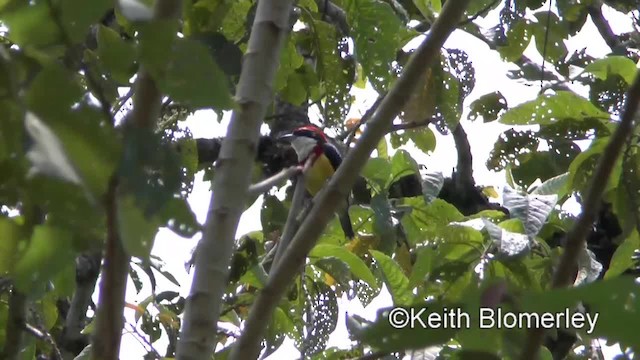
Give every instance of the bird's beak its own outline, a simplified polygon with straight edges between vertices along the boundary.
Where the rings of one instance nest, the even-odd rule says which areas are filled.
[[[290,133],[289,134],[285,134],[278,137],[277,140],[282,142],[291,143],[291,142],[295,137],[296,136]]]

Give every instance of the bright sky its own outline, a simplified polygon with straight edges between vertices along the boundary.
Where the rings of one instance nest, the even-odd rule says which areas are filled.
[[[507,70],[517,68],[502,62],[497,52],[490,50],[483,42],[461,31],[456,31],[448,40],[444,47],[463,49],[468,53],[475,69],[476,86],[466,101],[467,106],[479,96],[498,90],[506,97],[509,107],[536,98],[539,86],[527,86],[506,77]],[[166,290],[179,291],[184,296],[188,295],[191,280],[184,266],[201,235],[188,239],[179,237],[167,229],[160,229],[152,253],[166,261],[166,270],[172,273],[183,286],[179,289],[161,277],[158,277],[158,291]],[[475,123],[464,120],[463,124],[468,135],[474,158],[474,177],[479,185],[502,185],[506,183],[504,173],[495,173],[486,169],[485,162],[500,133],[508,128],[496,122],[485,124],[481,120]],[[365,309],[357,300],[348,303],[346,298],[339,300],[340,312],[337,329],[330,338],[328,346],[347,347],[349,344],[344,315],[346,311],[371,320],[375,319],[376,309],[392,305],[390,295],[385,291]],[[433,154],[427,155],[406,146],[418,162],[427,166],[430,171],[440,171],[449,176],[456,162],[456,151],[451,136],[442,136],[436,131],[437,147]],[[224,137],[229,119],[228,113],[219,124],[213,111],[199,111],[185,122],[196,138]],[[587,54],[600,58],[611,51],[599,35],[592,22],[588,19],[583,31],[566,43],[570,52],[587,46]],[[210,199],[209,184],[205,184],[199,174],[189,201],[200,223],[204,223]],[[242,216],[237,234],[239,236],[250,231],[261,229],[260,219],[261,197]],[[375,100],[378,95],[370,89],[353,89],[357,101],[348,117],[360,117]],[[123,337],[121,355],[122,359],[139,359],[147,352],[144,345],[137,340],[134,335],[128,334]],[[605,8],[604,14],[616,34],[632,29],[631,20]],[[287,341],[270,359],[298,358],[299,354],[291,341]],[[149,296],[150,290],[147,281],[141,294],[136,294],[133,282],[128,282],[127,303],[137,303]],[[541,58],[534,46],[530,45],[525,54],[534,61],[541,63]],[[488,18],[477,20],[479,24],[488,27],[496,23],[497,14],[493,12]],[[166,348],[166,340],[164,337],[153,345],[162,355]],[[134,324],[134,311],[126,308],[125,315],[128,323]],[[605,352],[610,359],[619,349],[607,348]],[[567,205],[567,209],[578,210],[576,203]],[[575,89],[585,96],[584,89]],[[97,303],[97,290],[94,298]]]

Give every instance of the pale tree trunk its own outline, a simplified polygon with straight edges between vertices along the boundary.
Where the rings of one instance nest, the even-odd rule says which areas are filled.
[[[324,189],[315,197],[313,206],[289,245],[283,252],[280,260],[273,264],[267,283],[260,292],[252,307],[241,337],[234,345],[230,356],[231,360],[257,359],[260,353],[260,344],[269,323],[274,310],[288,286],[304,262],[306,257],[315,244],[337,207],[349,192],[373,150],[391,127],[393,120],[401,110],[408,99],[406,95],[414,90],[421,78],[421,74],[439,55],[440,49],[450,34],[456,27],[470,0],[448,0],[425,40],[415,51],[400,77],[382,101],[356,145],[347,155],[343,162]]]
[[[203,234],[196,256],[194,277],[190,293],[187,297],[182,329],[177,349],[177,359],[209,359],[214,349],[220,308],[224,291],[227,285],[228,270],[233,251],[235,235],[240,216],[245,209],[247,190],[250,184],[252,166],[256,154],[261,125],[268,106],[272,102],[273,92],[272,86],[279,63],[280,54],[286,36],[290,29],[289,18],[293,0],[260,0],[258,4],[246,54],[244,55],[242,71],[236,93],[237,106],[233,113],[217,162],[212,194]]]

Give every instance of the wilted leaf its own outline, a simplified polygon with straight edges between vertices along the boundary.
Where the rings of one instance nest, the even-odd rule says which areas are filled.
[[[549,215],[554,208],[558,198],[558,195],[533,195],[535,194],[526,195],[520,194],[509,187],[505,185],[503,193],[503,197],[504,201],[503,206],[507,208],[511,216],[521,220],[524,225],[527,235],[531,237],[536,236],[544,224]]]

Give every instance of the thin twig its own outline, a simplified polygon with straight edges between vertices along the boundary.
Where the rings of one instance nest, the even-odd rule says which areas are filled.
[[[403,130],[408,130],[417,128],[427,126],[431,123],[431,119],[423,119],[425,120],[407,122],[407,123],[394,124],[389,131],[390,132],[395,132]]]
[[[278,173],[258,183],[254,184],[249,187],[248,194],[247,196],[252,197],[260,194],[265,192],[271,188],[280,185],[302,171],[302,168],[298,166],[293,166],[284,169]]]
[[[52,347],[54,354],[54,360],[62,360],[63,358],[61,352],[51,334],[38,328],[35,326],[25,322],[24,325],[24,329],[25,331],[38,339],[47,343]]]
[[[365,113],[362,117],[359,122],[350,129],[344,133],[337,136],[336,139],[340,141],[346,140],[347,148],[353,140],[356,134],[360,127],[368,121],[373,115],[384,98],[386,94],[381,94],[372,105]]]
[[[134,338],[136,338],[140,344],[144,346],[145,344],[149,349],[149,351],[153,353],[156,357],[157,359],[161,359],[163,358],[150,341],[145,334],[140,333],[135,325],[130,323],[126,324],[129,325],[130,329],[130,333],[134,335]]]
[[[623,148],[626,143],[626,139],[632,132],[640,100],[640,70],[627,93],[625,108],[617,128],[611,137],[599,160],[593,176],[591,178],[581,213],[574,225],[567,235],[565,249],[554,275],[552,284],[552,288],[562,288],[571,284],[578,257],[584,247],[586,236],[590,230],[598,212],[602,196],[612,171]],[[526,360],[536,359],[545,334],[544,329],[531,329],[520,359]]]
[[[134,91],[134,87],[132,86],[131,86],[126,94],[118,100],[118,102],[113,108],[111,111],[111,116],[114,118],[119,113],[122,108],[133,95]]]

